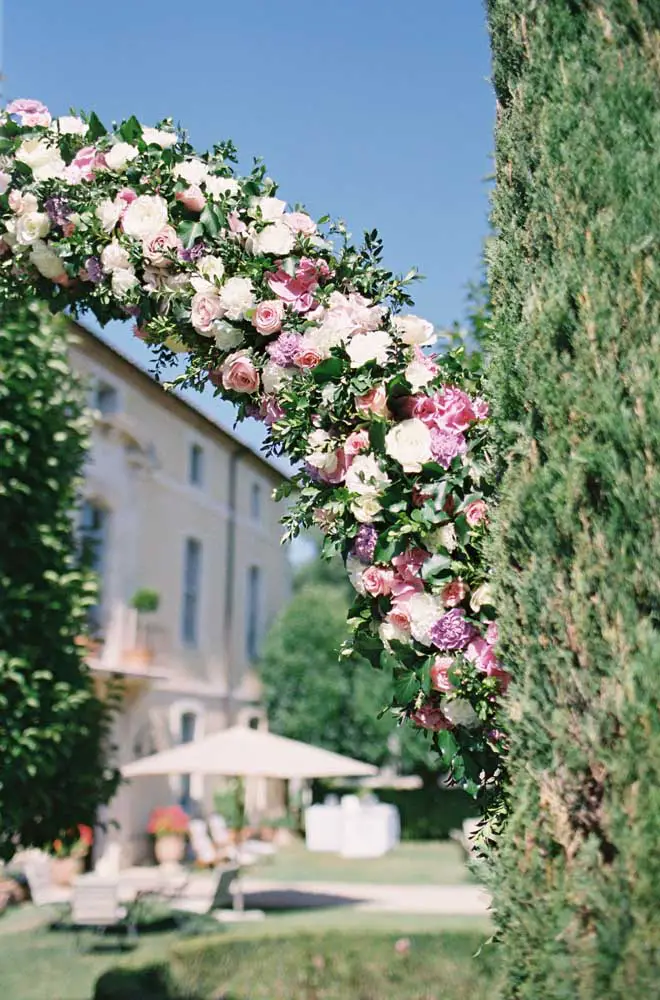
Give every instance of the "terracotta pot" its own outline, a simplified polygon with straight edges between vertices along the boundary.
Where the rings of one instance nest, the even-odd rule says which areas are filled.
[[[149,666],[153,661],[154,657],[152,651],[146,647],[136,647],[132,649],[124,650],[122,657],[123,661],[128,665],[139,667]]]
[[[180,863],[184,856],[185,850],[185,837],[180,834],[168,834],[156,837],[154,847],[155,857],[159,864],[163,865]]]
[[[72,885],[74,879],[83,872],[84,864],[84,859],[77,857],[64,857],[62,858],[54,858],[51,863],[51,875],[53,883],[60,886],[68,886]]]

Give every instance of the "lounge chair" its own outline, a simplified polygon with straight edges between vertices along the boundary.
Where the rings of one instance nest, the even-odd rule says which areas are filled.
[[[119,905],[119,879],[89,873],[74,879],[71,906],[71,922],[79,933],[78,943],[80,947],[80,932],[85,928],[104,935],[108,930],[125,931],[129,940],[135,940],[137,936],[137,929],[131,914],[131,908]]]
[[[26,878],[32,901],[36,906],[42,906],[50,904],[55,901],[53,897],[53,886],[51,870],[52,860],[49,855],[33,853],[22,863],[22,871]]]
[[[195,863],[201,866],[206,867],[215,866],[219,859],[218,852],[209,834],[206,822],[202,819],[191,819],[189,825],[189,839],[190,845],[195,856]]]
[[[172,908],[174,913],[178,912],[183,916],[192,914],[203,915],[211,915],[217,910],[233,908],[235,904],[235,900],[230,888],[239,876],[239,868],[232,866],[216,869],[216,878],[213,889],[213,895],[209,904],[204,900],[191,897],[180,897]],[[238,897],[239,905],[242,905],[242,897],[239,892]]]

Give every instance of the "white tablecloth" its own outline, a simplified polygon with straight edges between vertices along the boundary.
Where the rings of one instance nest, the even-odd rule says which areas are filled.
[[[309,851],[338,853],[345,857],[377,857],[389,852],[400,840],[400,822],[398,810],[395,806],[380,803],[362,805],[353,800],[340,805],[313,805],[305,811],[306,844]]]

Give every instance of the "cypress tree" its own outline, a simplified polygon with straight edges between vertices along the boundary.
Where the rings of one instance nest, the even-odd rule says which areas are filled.
[[[510,700],[510,815],[491,872],[507,997],[528,1000],[625,1000],[660,997],[660,329],[657,242],[660,231],[660,2],[651,0],[487,0],[498,108],[493,223],[496,235],[488,254],[493,309],[490,383],[503,467],[502,498],[493,540],[503,646],[517,679]]]

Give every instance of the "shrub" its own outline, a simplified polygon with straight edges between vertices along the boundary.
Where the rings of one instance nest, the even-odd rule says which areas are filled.
[[[491,876],[506,975],[505,997],[520,1000],[594,1000],[657,996],[660,979],[660,717],[657,710],[660,645],[658,566],[660,559],[660,322],[656,241],[660,226],[658,131],[660,88],[657,57],[660,6],[651,0],[603,0],[599,3],[558,0],[488,0],[498,101],[497,170],[490,276],[494,315],[490,381],[501,454],[507,462],[495,540],[501,631],[517,681],[510,705],[510,817]]]

